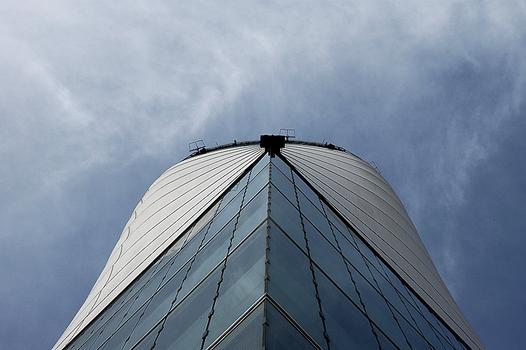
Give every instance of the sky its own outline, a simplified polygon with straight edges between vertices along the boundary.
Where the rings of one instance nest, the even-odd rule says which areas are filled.
[[[0,349],[50,349],[79,309],[106,261],[132,211],[150,184],[166,169],[188,155],[188,143],[202,138],[208,147],[237,140],[253,140],[265,133],[278,133],[280,128],[294,128],[299,139],[335,143],[374,163],[402,199],[438,269],[460,307],[488,349],[525,349],[526,320],[526,211],[526,1],[474,0],[227,1],[30,1],[3,0],[0,7],[0,265]]]

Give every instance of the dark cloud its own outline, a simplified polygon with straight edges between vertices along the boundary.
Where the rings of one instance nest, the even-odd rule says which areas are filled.
[[[521,209],[525,192],[524,96],[526,80],[525,6],[519,2],[473,1],[430,1],[368,1],[215,3],[203,1],[181,4],[158,1],[117,3],[52,1],[45,4],[7,1],[0,5],[0,162],[0,207],[0,344],[9,349],[51,348],[87,296],[130,213],[150,183],[167,167],[184,157],[188,141],[203,137],[209,146],[237,139],[255,139],[260,134],[292,126],[303,139],[335,142],[370,160],[374,160],[404,201],[449,288],[488,348],[526,348],[519,331],[525,327],[521,294],[526,282],[519,268],[524,265],[525,225]]]

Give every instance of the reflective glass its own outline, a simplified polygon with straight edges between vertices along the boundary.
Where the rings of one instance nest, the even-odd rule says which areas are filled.
[[[211,319],[205,344],[205,348],[209,345],[252,305],[264,292],[264,276],[265,230],[261,229],[256,232],[242,244],[238,248],[234,253],[227,258],[223,279],[220,285],[219,294],[215,303],[213,314]]]
[[[100,349],[111,350],[117,349],[121,349],[125,343],[127,339],[137,323],[138,320],[146,307],[145,305],[123,324],[118,330],[118,331],[111,336],[108,341],[106,341]]]
[[[299,212],[275,187],[271,185],[270,188],[271,193],[270,214],[271,216],[276,222],[302,249],[306,250],[304,235],[301,227],[300,216]]]
[[[116,331],[118,327],[122,324],[124,319],[133,300],[128,300],[124,306],[107,321],[97,334],[97,335],[92,337],[81,349],[97,349],[110,335]],[[89,344],[89,347],[86,346]]]
[[[179,288],[184,277],[184,271],[177,274],[164,285],[153,297],[147,304],[147,307],[140,317],[137,324],[130,335],[129,344],[134,344],[139,339],[154,325],[169,312],[173,302],[176,300],[176,295]]]
[[[267,155],[266,155],[262,157],[262,159],[251,169],[250,180],[251,180],[260,173],[263,168],[269,163],[270,159],[271,158]]]
[[[220,350],[254,350],[262,348],[263,313],[263,304],[261,304],[245,319],[230,333],[223,339],[222,339],[220,343],[213,347],[213,349]]]
[[[316,276],[320,297],[328,334],[330,339],[331,349],[378,349],[378,344],[372,331],[371,326],[368,320],[349,299],[335,287],[333,283],[322,274],[319,269],[315,269]]]
[[[406,320],[400,317],[399,322],[401,326],[404,331],[404,333],[407,338],[413,349],[432,349],[428,343],[425,340]],[[439,349],[441,348],[436,348]]]
[[[213,234],[217,232],[238,213],[241,207],[244,192],[244,188],[243,191],[239,192],[236,196],[224,209],[217,213],[216,217],[213,220],[209,231]]]
[[[296,201],[296,197],[294,187],[292,182],[277,168],[273,166],[271,177],[271,181],[285,196],[295,206],[297,206]]]
[[[241,212],[237,223],[235,235],[232,243],[232,247],[235,247],[263,221],[267,217],[268,209],[268,188],[266,187],[258,193],[256,197],[251,200]]]
[[[269,179],[269,169],[267,165],[250,183],[249,183],[247,188],[243,205],[244,206],[268,183]]]
[[[163,325],[160,321],[145,337],[140,340],[140,342],[132,347],[130,347],[131,343],[132,342],[125,344],[123,350],[127,350],[131,348],[133,348],[133,350],[151,350],[158,335],[159,330],[162,328]]]
[[[280,170],[283,175],[286,176],[292,183],[292,179],[291,168],[280,158],[282,157],[278,156],[271,159],[271,163]]]
[[[217,285],[220,275],[220,269],[216,269],[212,275],[211,275],[196,289],[174,310],[168,316],[163,326],[155,343],[156,348],[161,349],[200,349],[203,334],[206,326],[208,313],[210,312],[214,295],[217,289]]]
[[[399,349],[386,337],[386,335],[381,332],[377,327],[373,327],[381,349],[384,350],[395,350]],[[412,349],[415,350],[419,350],[417,349]]]
[[[188,293],[211,271],[226,257],[228,248],[233,232],[233,228],[229,225],[224,229],[198,253],[193,262],[191,262],[189,271],[187,272],[187,276],[183,282],[179,297],[178,297],[180,301]]]
[[[292,324],[288,322],[280,312],[270,303],[266,302],[265,306],[266,310],[266,322],[267,328],[265,340],[265,350],[301,350],[316,349]]]
[[[301,212],[318,230],[324,234],[326,238],[330,240],[332,244],[336,246],[336,243],[333,236],[332,231],[324,214],[317,209],[302,193],[298,193],[298,198]]]
[[[298,323],[320,344],[326,345],[323,335],[323,325],[319,313],[319,309],[308,258],[287,238],[273,224],[270,226],[269,275],[269,293],[291,316]]]
[[[249,174],[245,174],[243,178],[238,181],[224,196],[220,202],[218,212],[223,210],[234,198],[243,192],[249,179]]]
[[[332,246],[308,221],[304,221],[305,229],[309,243],[311,257],[336,283],[355,302],[359,305],[359,298],[357,294],[356,289],[342,257],[335,247]]]
[[[293,176],[294,182],[299,191],[310,200],[311,203],[315,206],[321,211],[322,211],[321,204],[318,195],[303,181],[299,175],[294,172],[293,171]]]

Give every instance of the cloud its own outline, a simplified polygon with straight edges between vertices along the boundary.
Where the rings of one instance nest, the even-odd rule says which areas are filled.
[[[402,197],[449,286],[462,291],[462,253],[454,248],[456,229],[453,223],[442,232],[429,223],[438,219],[446,223],[452,212],[464,206],[475,171],[491,157],[505,127],[523,115],[526,74],[524,15],[526,7],[521,1],[409,1],[251,2],[116,2],[26,2],[4,1],[0,7],[0,162],[0,189],[2,196],[0,245],[20,247],[2,255],[8,264],[0,273],[12,282],[5,307],[15,316],[16,290],[31,287],[12,277],[13,272],[34,275],[43,271],[17,263],[24,252],[33,252],[46,273],[66,269],[59,259],[72,258],[65,251],[77,243],[90,244],[91,248],[77,251],[88,281],[95,278],[132,207],[156,175],[185,155],[186,143],[203,137],[208,145],[242,139],[254,139],[262,132],[276,132],[283,127],[295,127],[300,138],[337,143],[375,162]],[[62,292],[76,298],[61,315],[63,323],[72,316],[87,291],[73,288]],[[73,265],[53,282],[74,281],[79,265]],[[33,295],[56,292],[55,287],[43,280]],[[58,324],[45,338],[50,345],[66,325]],[[29,310],[6,329],[18,328],[29,315]],[[20,340],[11,348],[25,348]],[[96,224],[92,215],[103,216]]]

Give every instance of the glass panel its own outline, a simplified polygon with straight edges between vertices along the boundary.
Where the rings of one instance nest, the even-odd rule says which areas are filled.
[[[214,219],[210,228],[211,235],[217,232],[238,213],[241,207],[243,196],[244,189],[243,191],[239,192],[236,196],[223,210],[218,213]]]
[[[160,329],[161,329],[163,325],[160,321],[154,329],[149,332],[140,342],[133,347],[133,350],[151,350],[158,335]],[[126,350],[131,348],[128,346],[132,344],[130,343],[129,343],[124,346],[123,350]]]
[[[228,248],[233,232],[233,228],[234,224],[227,226],[210,242],[198,253],[195,259],[192,263],[187,276],[183,283],[178,299],[181,300],[188,293],[213,269],[226,257]]]
[[[405,319],[401,318],[399,320],[400,325],[404,331],[405,336],[406,336],[408,341],[413,349],[432,349],[429,345],[424,339]],[[436,348],[439,349],[441,348]]]
[[[289,323],[271,303],[267,302],[265,303],[266,310],[266,318],[267,330],[265,340],[265,349],[270,350],[301,350],[316,349],[293,325]]]
[[[253,235],[238,248],[232,255],[227,258],[223,279],[220,285],[219,295],[214,306],[214,311],[211,319],[205,344],[205,348],[209,345],[251,306],[264,292],[264,272],[265,234],[266,230],[262,229]]]
[[[270,188],[271,194],[271,201],[270,206],[271,216],[282,229],[289,234],[294,241],[303,249],[306,251],[304,236],[301,226],[299,211],[287,200],[283,196],[272,184]]]
[[[279,169],[284,176],[286,176],[292,183],[292,179],[291,168],[282,160],[280,156],[278,156],[271,159],[272,164]]]
[[[143,307],[124,323],[122,327],[115,333],[109,339],[100,349],[114,350],[115,349],[121,349],[130,335],[136,325],[138,320],[146,307],[146,304]]]
[[[185,275],[185,271],[183,270],[171,279],[154,295],[147,305],[146,311],[142,314],[134,330],[130,335],[129,344],[134,344],[139,339],[154,325],[169,312],[173,302],[175,301],[177,292]]]
[[[323,326],[319,313],[319,309],[315,294],[315,290],[314,286],[308,258],[287,238],[273,225],[270,226],[269,277],[269,293],[291,316],[297,322],[320,344],[325,345],[325,340],[323,334]]]
[[[237,350],[262,349],[263,310],[263,304],[261,304],[240,324],[217,345],[212,349],[221,350]]]
[[[320,271],[319,269],[315,269],[319,292],[323,311],[325,316],[327,331],[330,339],[331,349],[378,349],[378,344],[372,331],[371,326],[368,320],[345,295],[338,290]]]
[[[289,179],[282,174],[280,170],[275,167],[273,169],[272,167],[271,181],[284,195],[294,206],[297,206],[296,201],[296,196],[293,184]]]
[[[266,155],[252,168],[250,176],[250,180],[251,180],[260,173],[263,168],[267,165],[269,164],[270,157],[267,155]]]
[[[398,348],[376,327],[374,327],[374,330],[379,343],[382,350],[397,350]],[[415,350],[419,350],[416,348],[412,349]]]
[[[311,257],[336,283],[359,306],[360,301],[350,275],[346,267],[344,260],[338,251],[325,239],[321,235],[308,221],[304,221],[306,234],[308,239]]]
[[[119,326],[123,323],[123,319],[126,315],[127,312],[133,301],[134,300],[128,300],[124,306],[107,321],[103,327],[101,327],[100,331],[97,336],[92,337],[86,344],[91,344],[89,348],[92,349],[96,349],[117,330]],[[83,346],[83,349],[88,347]]]
[[[333,228],[334,229],[338,231],[341,235],[346,236],[347,240],[352,244],[355,245],[354,240],[349,236],[351,235],[348,230],[346,224],[345,224],[333,213],[331,209],[324,205],[324,211]]]
[[[356,248],[352,245],[336,230],[336,236],[342,252],[346,259],[350,262],[352,266],[356,269],[369,281],[373,284],[373,279],[363,257]]]
[[[141,307],[146,301],[152,297],[159,287],[165,280],[166,271],[170,268],[170,264],[166,264],[161,271],[155,274],[152,278],[139,292],[136,297],[130,310],[130,314],[133,313]]]
[[[247,173],[243,178],[238,181],[224,196],[219,206],[218,212],[219,212],[225,208],[234,198],[243,192],[245,187],[248,182],[249,176]]]
[[[235,247],[263,221],[267,217],[268,201],[268,188],[266,187],[241,211],[239,219],[237,223],[235,235],[232,243],[232,247]]]
[[[395,342],[398,347],[405,349],[407,345],[399,327],[392,315],[390,310],[385,300],[372,285],[364,279],[362,275],[352,273],[361,297],[364,303],[367,314],[378,326],[385,333]]]
[[[269,179],[269,170],[267,165],[250,183],[249,183],[246,191],[245,198],[243,205],[246,205],[250,200],[252,198],[268,183]]]
[[[323,211],[322,210],[319,198],[315,192],[294,172],[293,173],[294,182],[296,186],[311,202],[315,206],[321,211]]]
[[[333,236],[332,232],[325,215],[320,212],[302,193],[298,193],[298,198],[300,206],[300,210],[303,215],[321,232],[325,235],[325,236],[332,244],[336,246],[336,243]]]
[[[214,295],[217,289],[217,285],[220,275],[220,269],[216,269],[213,274],[206,279],[202,285],[201,285],[169,315],[155,343],[156,349],[199,349],[202,341],[202,336],[206,326],[208,313],[210,312]]]
[[[169,272],[167,273],[168,279],[172,276],[195,255],[202,242],[203,238],[207,233],[208,225],[207,225],[188,242],[174,258],[172,263],[171,263]]]
[[[217,236],[222,236],[221,240],[222,239],[225,239],[230,240],[231,235],[234,230],[237,221],[237,217],[238,216],[234,217],[221,229],[219,233],[214,233],[214,235],[210,234],[208,234],[202,247],[201,250],[206,248],[206,245],[209,244],[210,240],[215,240]],[[225,255],[226,257],[226,252]]]

